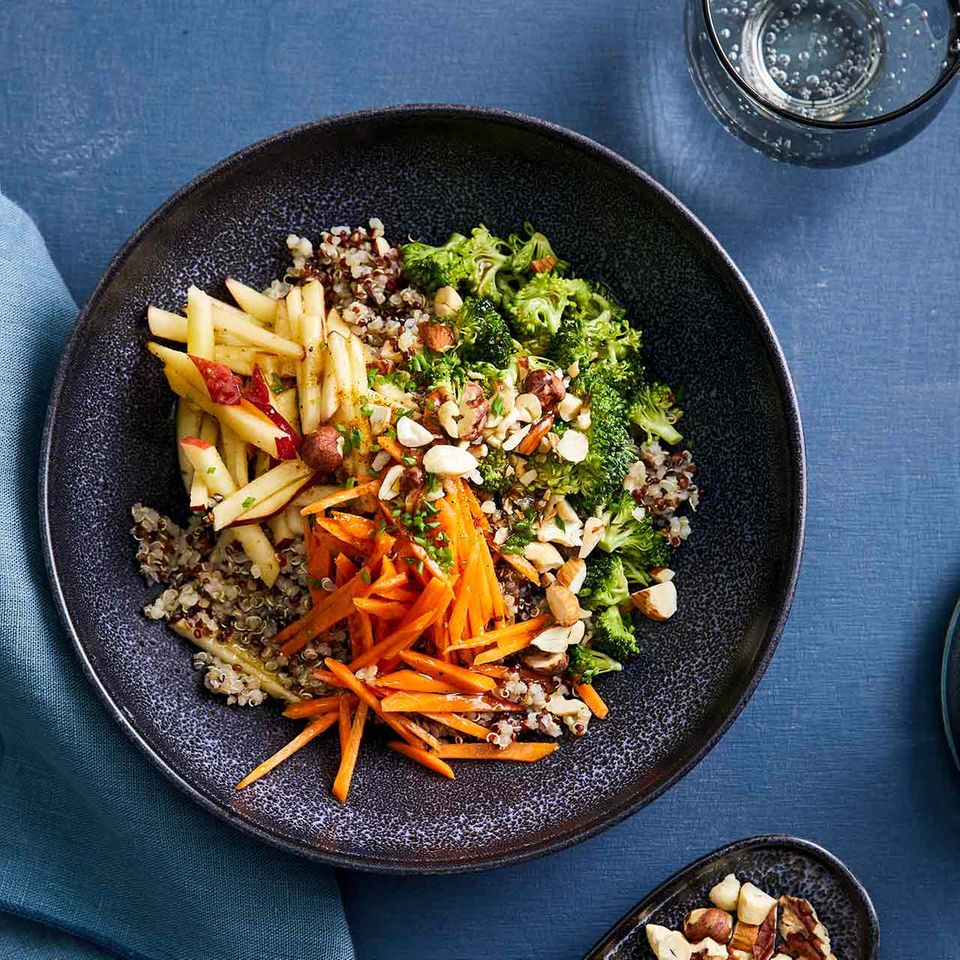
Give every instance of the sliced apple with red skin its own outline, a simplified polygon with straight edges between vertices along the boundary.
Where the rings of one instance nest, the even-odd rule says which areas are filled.
[[[227,365],[203,358],[192,354],[188,354],[203,378],[209,397],[214,403],[228,405],[239,405],[241,400],[241,383],[239,379]]]
[[[214,403],[211,399],[204,379],[199,370],[188,354],[150,341],[147,348],[165,364],[164,372],[171,388],[178,396],[190,401],[231,429],[241,438],[273,457],[278,455],[278,439],[282,448],[286,435],[267,417],[250,403],[242,400],[238,405]]]
[[[243,398],[257,408],[276,426],[286,435],[282,441],[278,438],[277,445],[278,459],[285,460],[292,459],[297,456],[301,440],[300,436],[289,422],[275,407],[273,401],[273,396],[258,364],[253,370],[251,382],[243,392]]]
[[[287,460],[279,464],[228,496],[212,510],[215,531],[234,525],[243,514],[252,514],[257,521],[275,512],[291,500],[312,478],[314,471],[300,460]],[[270,512],[260,516],[253,512],[253,508],[260,508],[265,504],[269,504]],[[282,504],[273,499],[279,493],[283,493]]]

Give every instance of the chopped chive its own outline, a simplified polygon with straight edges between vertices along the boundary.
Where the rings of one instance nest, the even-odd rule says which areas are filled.
[[[252,497],[246,497],[242,502],[242,508],[247,509],[253,506],[256,502],[256,498]]]

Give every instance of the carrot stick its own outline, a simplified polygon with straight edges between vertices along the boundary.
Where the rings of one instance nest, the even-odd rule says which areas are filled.
[[[334,561],[336,577],[336,586],[341,586],[354,577],[358,571],[358,567],[343,553],[338,553]]]
[[[373,520],[353,514],[335,511],[331,513],[331,519],[339,524],[357,539],[364,539],[373,540],[377,534],[376,524]]]
[[[466,502],[470,514],[475,522],[476,526],[485,533],[490,532],[490,524],[469,484],[466,481],[460,480],[460,491],[462,496]]]
[[[456,512],[447,498],[441,498],[434,502],[437,509],[437,518],[440,523],[440,529],[446,534],[448,545],[452,554],[453,569],[459,569],[458,554],[460,547],[460,523]]]
[[[325,683],[329,686],[342,689],[345,689],[345,685],[336,677],[331,673],[318,668],[312,671],[312,676],[317,679]]]
[[[594,715],[599,719],[603,719],[609,714],[609,708],[591,684],[579,684],[573,683],[574,690],[577,695],[589,708]]]
[[[283,716],[289,718],[297,718],[314,717],[338,709],[341,701],[352,699],[351,695],[338,694],[329,696],[315,698],[310,700],[303,700],[289,705],[283,712]]]
[[[341,757],[345,751],[350,731],[351,721],[351,706],[346,697],[342,697],[338,706],[338,720]]]
[[[376,677],[376,686],[387,689],[418,692],[455,693],[462,689],[432,677],[423,675],[412,670],[401,670],[396,672]]]
[[[406,729],[421,741],[429,746],[432,750],[438,750],[441,744],[440,741],[422,726],[410,717],[406,716],[396,718]]]
[[[260,764],[236,785],[236,790],[241,790],[260,779],[316,737],[331,727],[338,720],[336,711],[330,711],[311,721],[300,734],[265,761]]]
[[[467,623],[469,602],[473,583],[475,582],[480,561],[480,542],[474,542],[463,575],[462,580],[449,622],[449,630],[451,643],[447,650],[456,649],[461,640]]]
[[[289,656],[299,651],[311,640],[350,615],[354,608],[353,603],[354,598],[364,594],[369,588],[369,584],[359,574],[333,592],[326,594],[322,603],[317,605],[301,619],[291,624],[278,633],[274,641],[285,655]]]
[[[388,555],[384,557],[381,568],[380,579],[391,577],[397,573],[396,566],[391,556]]]
[[[475,657],[474,664],[481,665],[494,662],[521,651],[529,646],[533,637],[527,634],[519,634],[510,639],[501,641],[494,649],[484,651]]]
[[[407,606],[402,603],[386,600],[357,597],[353,600],[357,609],[384,620],[398,620],[404,618],[408,611]]]
[[[496,683],[493,678],[474,673],[467,669],[414,651],[402,651],[399,657],[412,668],[434,677],[439,680],[443,680],[463,690],[470,692],[485,692],[495,689]]]
[[[317,516],[314,522],[320,528],[324,530],[339,542],[349,547],[356,552],[366,552],[370,550],[373,542],[368,538],[355,537],[350,531],[337,521],[326,517]]]
[[[402,742],[390,741],[388,747],[431,770],[437,772],[450,779],[455,779],[455,774],[452,768],[433,754],[421,749]]]
[[[360,668],[394,656],[397,651],[415,642],[438,616],[442,616],[442,610],[426,611],[417,619],[406,625],[401,625],[350,664],[351,668],[355,670]]]
[[[361,702],[354,717],[343,751],[340,766],[331,793],[342,803],[346,802],[360,746],[368,711],[368,706],[365,702]]]
[[[539,760],[554,752],[557,748],[557,743],[529,742],[515,742],[502,749],[493,744],[484,743],[442,744],[438,752],[439,756],[446,759],[500,760],[531,762]]]
[[[421,591],[408,588],[395,587],[389,589],[381,590],[378,594],[380,598],[399,602],[411,607],[419,597]]]
[[[329,508],[361,497],[367,494],[375,493],[379,489],[380,480],[376,479],[369,482],[342,489],[319,499],[313,502],[301,510],[301,516],[307,516],[321,513]]]
[[[542,615],[526,621],[522,621],[492,630],[482,635],[470,638],[462,643],[466,645],[475,646],[481,643],[497,643],[511,640],[518,635],[534,637],[548,627],[552,622],[552,618],[548,615]]]
[[[453,730],[484,740],[490,732],[488,728],[465,717],[452,713],[437,714],[433,713],[426,713],[422,715],[436,722],[443,724]]]
[[[529,709],[525,706],[507,701],[502,701],[480,695],[397,692],[387,697],[379,704],[384,713],[408,712],[421,713],[476,712],[517,712]]]
[[[403,588],[408,585],[409,579],[405,573],[396,574],[392,572],[388,575],[382,574],[373,584],[371,590],[371,594],[380,596],[382,591],[388,591],[397,588]],[[389,558],[385,557],[383,563],[384,569]]]
[[[501,622],[505,619],[506,608],[502,590],[491,555],[485,540],[481,540],[481,559],[486,575],[492,603],[492,617]]]
[[[354,672],[346,665],[331,658],[325,658],[325,664],[328,669],[345,687],[353,692],[359,698],[362,703],[366,703],[378,716],[382,716],[382,710],[381,703],[372,691],[361,681],[356,677]]]
[[[402,463],[405,457],[412,455],[412,452],[401,446],[398,441],[391,437],[382,434],[376,439],[380,449],[386,452],[396,461]]]
[[[359,653],[363,653],[370,649],[373,645],[373,631],[371,618],[369,614],[362,610],[358,610],[357,616]]]

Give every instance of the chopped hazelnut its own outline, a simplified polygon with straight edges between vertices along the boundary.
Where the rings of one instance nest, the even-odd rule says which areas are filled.
[[[684,922],[684,932],[688,940],[694,943],[708,938],[723,944],[728,942],[732,934],[733,924],[731,917],[728,913],[715,907],[703,909],[698,909],[689,913]]]
[[[537,369],[529,372],[524,383],[524,388],[527,393],[534,394],[539,399],[544,411],[551,410],[564,399],[566,392],[563,382],[555,373],[546,369]]]
[[[422,324],[420,331],[421,339],[428,348],[436,352],[442,352],[453,346],[456,341],[456,333],[453,327],[442,323],[429,322]]]
[[[343,440],[338,430],[333,425],[325,425],[303,438],[300,450],[300,457],[310,468],[319,472],[328,473],[337,469],[343,461]]]

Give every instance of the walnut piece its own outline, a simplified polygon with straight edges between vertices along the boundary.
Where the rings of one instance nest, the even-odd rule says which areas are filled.
[[[781,951],[796,960],[837,960],[831,949],[830,939],[827,930],[819,920],[815,910],[808,900],[798,897],[783,895],[779,901],[782,911],[779,930],[782,938]]]

